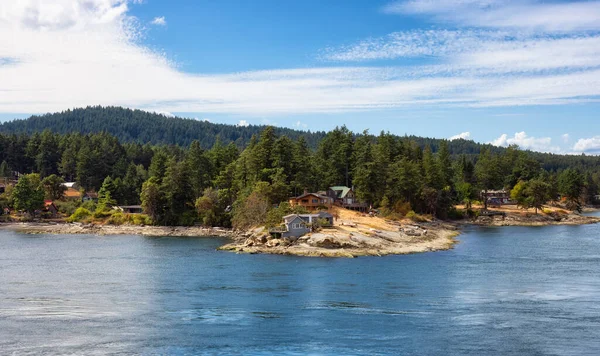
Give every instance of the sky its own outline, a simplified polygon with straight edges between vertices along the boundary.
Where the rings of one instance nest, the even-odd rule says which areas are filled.
[[[344,124],[357,133],[367,129],[376,134],[383,130],[393,133],[452,139],[459,137],[502,146],[513,144],[537,151],[573,154],[600,154],[600,0],[561,1],[541,0],[254,0],[0,0],[0,121],[91,105],[115,105],[222,123],[285,126],[305,130],[328,130]]]

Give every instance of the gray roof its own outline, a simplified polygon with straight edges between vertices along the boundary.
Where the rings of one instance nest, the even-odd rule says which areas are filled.
[[[291,214],[283,217],[285,223],[288,224],[292,222],[297,219],[301,219],[301,217],[297,214]]]

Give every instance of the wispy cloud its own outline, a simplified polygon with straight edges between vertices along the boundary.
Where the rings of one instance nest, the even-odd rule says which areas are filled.
[[[165,17],[163,16],[161,17],[155,17],[151,22],[151,24],[159,26],[166,26],[167,23]]]
[[[527,30],[536,30],[548,32],[564,32],[600,30],[600,1],[571,1],[559,3],[539,0],[409,0],[394,2],[384,7],[383,12],[401,14],[422,15],[426,16],[435,22],[446,22],[466,26],[473,26],[487,28],[515,28]]]
[[[266,115],[384,110],[410,106],[429,107],[450,106],[473,107],[534,105],[556,105],[600,100],[600,35],[573,33],[563,35],[523,34],[479,28],[452,30],[419,30],[399,33],[324,52],[323,56],[340,62],[427,56],[435,58],[428,65],[375,67],[369,66],[325,66],[321,68],[283,69],[212,75],[184,73],[162,54],[150,50],[139,42],[144,33],[138,21],[128,14],[133,0],[56,0],[51,3],[32,0],[2,0],[0,4],[0,58],[0,112],[16,113],[48,112],[89,105],[120,105],[154,111]]]

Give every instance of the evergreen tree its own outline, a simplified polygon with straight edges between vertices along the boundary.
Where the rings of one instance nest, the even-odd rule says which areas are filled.
[[[35,211],[42,208],[44,203],[44,191],[40,185],[40,181],[39,174],[27,174],[20,178],[12,191],[11,196],[12,203],[15,209],[27,212],[28,214],[33,215]]]

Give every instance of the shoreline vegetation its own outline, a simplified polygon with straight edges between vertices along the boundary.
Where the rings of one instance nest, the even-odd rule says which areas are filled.
[[[456,238],[465,226],[530,226],[579,225],[600,223],[600,218],[570,213],[566,214],[559,219],[550,214],[536,214],[509,209],[506,216],[480,217],[475,220],[466,220],[450,222],[437,220],[416,223],[410,220],[393,221],[340,209],[337,220],[333,226],[306,235],[295,241],[272,238],[268,235],[268,230],[262,227],[241,231],[223,228],[172,226],[106,225],[57,222],[36,222],[4,223],[0,224],[0,229],[29,234],[82,234],[105,235],[139,235],[153,237],[175,236],[180,237],[221,237],[230,239],[230,242],[218,248],[218,250],[239,253],[259,254],[257,253],[317,257],[346,257],[398,255],[448,250],[453,248],[459,242]],[[585,209],[586,212],[599,211],[596,209]]]

